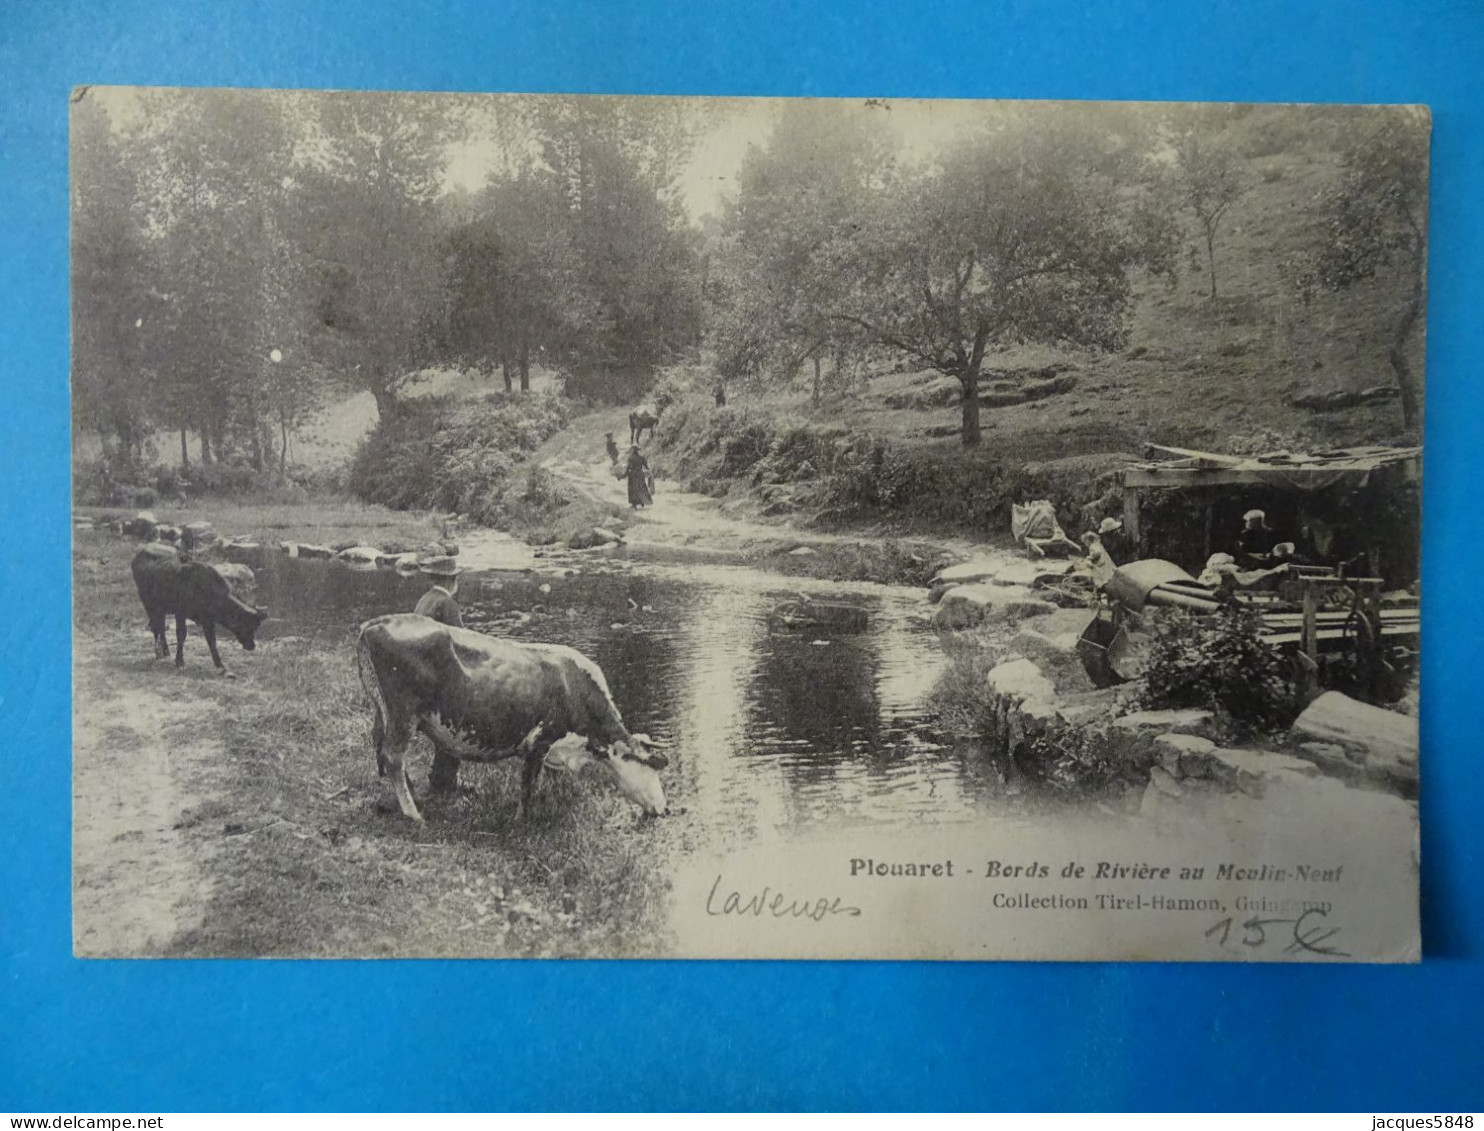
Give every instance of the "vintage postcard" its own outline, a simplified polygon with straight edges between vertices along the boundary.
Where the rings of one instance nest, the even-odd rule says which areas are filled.
[[[74,948],[87,957],[627,957],[1402,962],[1419,960],[1417,808],[1420,500],[1430,115],[1423,107],[609,97],[78,87],[71,96],[74,509]]]

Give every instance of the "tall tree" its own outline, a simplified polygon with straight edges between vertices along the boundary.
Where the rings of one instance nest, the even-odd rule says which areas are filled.
[[[1182,205],[1192,214],[1205,243],[1211,300],[1218,298],[1215,249],[1218,230],[1231,208],[1251,186],[1232,147],[1221,137],[1219,116],[1225,107],[1203,108],[1192,111],[1194,116],[1176,129],[1171,140],[1174,156],[1175,188]]]
[[[383,420],[395,413],[400,387],[413,372],[444,355],[448,264],[434,200],[439,194],[452,121],[432,95],[337,93],[314,98],[317,120],[307,150],[307,165],[294,175],[304,203],[293,238],[309,257],[316,279],[314,354],[325,366],[348,374],[354,384],[371,392]]]
[[[450,347],[465,361],[495,362],[503,367],[507,389],[512,387],[512,372],[518,375],[522,389],[528,388],[531,356],[539,352],[550,364],[563,365],[584,355],[584,343],[598,314],[582,284],[582,265],[574,244],[567,205],[559,184],[548,171],[529,170],[496,178],[464,208],[475,216],[450,234]]]
[[[1421,381],[1413,372],[1407,354],[1410,341],[1424,314],[1426,295],[1427,221],[1430,120],[1425,109],[1397,108],[1375,117],[1376,111],[1367,111],[1367,120],[1380,122],[1352,140],[1343,155],[1341,181],[1325,200],[1325,242],[1315,257],[1313,272],[1317,285],[1332,291],[1344,290],[1388,270],[1400,276],[1404,297],[1396,314],[1387,358],[1394,372],[1406,425],[1420,426],[1422,413]]]
[[[876,341],[957,379],[961,387],[962,443],[973,447],[981,441],[979,378],[987,351],[1026,342],[1115,349],[1125,338],[1131,271],[1139,266],[1166,267],[1170,253],[1168,229],[1147,215],[1130,174],[1140,155],[1124,136],[1108,132],[1094,116],[1071,124],[1048,123],[1043,115],[1009,114],[993,128],[967,138],[932,168],[906,171],[875,197],[873,211],[857,242],[852,292],[837,316],[867,332]]]
[[[72,231],[72,385],[75,420],[113,439],[124,463],[137,462],[148,431],[146,394],[150,376],[146,363],[145,336],[153,332],[159,305],[152,295],[149,257],[140,217],[137,182],[124,145],[100,100],[85,90],[74,98],[71,109]]]
[[[859,327],[835,317],[850,281],[840,266],[854,255],[854,241],[864,222],[872,192],[883,184],[892,164],[878,112],[864,106],[802,101],[786,104],[765,148],[751,147],[740,168],[737,193],[723,213],[713,247],[716,280],[712,290],[711,342],[724,372],[744,376],[769,367],[789,380],[804,361],[814,363],[813,400],[820,400],[822,358],[832,357],[837,373],[865,344]]]
[[[204,90],[146,93],[136,155],[143,178],[160,313],[146,339],[154,363],[153,402],[158,421],[182,431],[182,459],[186,427],[199,431],[203,460],[221,455],[234,433],[260,467],[263,462],[260,429],[263,369],[269,344],[264,339],[266,276],[280,249],[272,218],[281,209],[295,141],[275,96],[246,91]]]
[[[580,289],[592,304],[594,318],[569,362],[569,389],[618,400],[643,389],[656,367],[694,345],[699,338],[701,267],[697,235],[687,222],[675,188],[682,157],[694,141],[694,122],[669,100],[542,99],[533,114],[532,126],[543,164],[557,180],[566,199],[572,243],[581,265]]]

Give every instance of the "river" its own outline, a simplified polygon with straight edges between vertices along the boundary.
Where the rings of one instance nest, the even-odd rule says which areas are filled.
[[[1021,809],[1031,800],[1007,789],[979,747],[940,735],[926,699],[946,662],[921,589],[865,584],[839,585],[776,575],[743,566],[622,561],[589,555],[577,559],[537,561],[533,570],[478,569],[462,575],[458,596],[468,627],[517,639],[572,645],[600,664],[629,728],[656,738],[672,756],[665,778],[672,804],[685,809],[717,847],[756,839],[772,840],[822,827],[962,822]],[[274,635],[346,636],[365,618],[409,609],[428,585],[427,579],[388,570],[356,571],[335,563],[274,556],[258,574],[258,600],[272,609]],[[799,593],[860,604],[869,612],[869,629],[858,635],[770,629],[768,614],[776,603]]]

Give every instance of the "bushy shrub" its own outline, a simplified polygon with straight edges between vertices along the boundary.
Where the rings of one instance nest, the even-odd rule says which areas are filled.
[[[460,512],[481,519],[496,511],[511,479],[536,447],[567,424],[567,409],[558,398],[517,396],[498,391],[474,401],[427,397],[405,403],[397,415],[378,424],[363,442],[352,461],[348,477],[351,489],[361,498],[397,509],[425,508]]]
[[[1237,731],[1274,731],[1288,726],[1298,714],[1299,702],[1288,659],[1261,639],[1259,618],[1251,611],[1231,603],[1209,616],[1196,617],[1181,610],[1162,610],[1147,617],[1151,638],[1147,663],[1139,680],[1138,703],[1147,708],[1199,708],[1211,710]]]

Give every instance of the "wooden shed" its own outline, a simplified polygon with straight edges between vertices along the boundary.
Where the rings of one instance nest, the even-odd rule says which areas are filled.
[[[1127,465],[1121,472],[1124,532],[1142,557],[1158,551],[1194,566],[1217,550],[1225,550],[1239,528],[1232,516],[1254,506],[1278,514],[1280,534],[1296,542],[1299,528],[1321,531],[1327,537],[1339,529],[1348,541],[1348,551],[1365,555],[1370,573],[1415,574],[1420,528],[1421,447],[1366,446],[1299,452],[1282,451],[1256,455],[1230,455],[1150,444],[1144,461]],[[1189,501],[1191,513],[1199,514],[1203,530],[1180,532],[1177,551],[1152,528],[1146,513],[1149,503],[1176,492]]]

